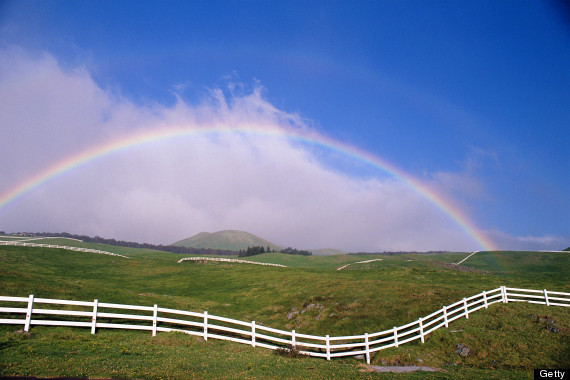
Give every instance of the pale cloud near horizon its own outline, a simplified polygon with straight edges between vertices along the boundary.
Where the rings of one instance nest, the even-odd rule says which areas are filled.
[[[570,247],[570,240],[564,237],[551,235],[537,236],[528,235],[526,236],[513,236],[501,231],[493,230],[489,231],[485,231],[486,235],[490,236],[493,240],[497,242],[500,247],[508,247],[509,250],[547,250],[560,251]]]
[[[233,229],[246,230],[281,245],[307,249],[336,248],[350,251],[401,250],[473,250],[478,248],[474,241],[446,215],[403,183],[388,177],[360,178],[329,168],[310,148],[275,136],[224,133],[217,135],[196,135],[180,136],[130,148],[94,160],[39,187],[0,211],[0,231],[65,232],[144,242],[168,244],[200,232]],[[221,89],[211,89],[201,103],[190,104],[180,97],[173,106],[135,104],[119,94],[103,90],[95,82],[85,68],[63,69],[50,54],[31,56],[17,48],[0,49],[0,122],[3,138],[0,142],[4,164],[0,172],[0,194],[47,167],[87,148],[137,132],[178,125],[207,127],[214,124],[237,128],[257,126],[272,131],[292,130],[317,133],[301,117],[278,109],[264,98],[260,86],[228,96]],[[548,249],[565,241],[555,237],[518,238],[499,232],[492,232],[497,242],[531,244]],[[456,186],[484,186],[468,176],[455,173],[437,173],[434,177],[440,188]]]

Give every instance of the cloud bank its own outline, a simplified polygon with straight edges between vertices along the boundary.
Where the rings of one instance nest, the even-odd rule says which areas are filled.
[[[0,121],[3,137],[0,141],[3,163],[0,173],[0,195],[51,165],[91,147],[137,133],[178,126],[205,128],[222,125],[229,131],[221,134],[190,134],[139,145],[103,156],[49,181],[0,209],[0,229],[8,232],[27,231],[66,232],[145,242],[168,244],[200,232],[227,229],[245,230],[282,245],[308,249],[329,247],[353,251],[410,250],[473,250],[481,248],[446,215],[400,181],[383,176],[362,178],[327,165],[322,152],[314,147],[279,137],[281,133],[294,130],[315,133],[299,115],[279,110],[265,99],[260,85],[246,92],[233,85],[226,91],[210,89],[200,102],[190,104],[179,96],[173,107],[156,104],[136,104],[117,93],[101,89],[85,68],[63,69],[50,54],[32,55],[14,47],[0,50]],[[532,244],[549,248],[557,239],[532,238]],[[261,134],[241,132],[244,127],[265,132]],[[439,179],[448,183],[452,178],[440,172]],[[492,233],[506,241],[518,238]]]

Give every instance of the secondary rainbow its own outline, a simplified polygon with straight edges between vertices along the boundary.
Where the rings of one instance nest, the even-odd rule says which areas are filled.
[[[373,166],[403,182],[446,214],[484,250],[497,250],[493,242],[478,231],[473,222],[460,210],[447,201],[442,196],[392,164],[370,153],[321,135],[314,133],[305,133],[294,130],[285,130],[277,129],[269,130],[260,128],[256,126],[250,127],[229,128],[222,126],[196,127],[184,127],[177,126],[143,131],[122,137],[90,148],[68,157],[48,167],[0,195],[0,211],[8,204],[52,180],[85,164],[119,151],[153,142],[176,137],[205,134],[220,134],[229,133],[275,137],[298,141],[323,147],[337,152]]]

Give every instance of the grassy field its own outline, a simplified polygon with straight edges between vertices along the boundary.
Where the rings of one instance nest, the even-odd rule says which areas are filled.
[[[480,252],[465,262],[469,267],[459,268],[447,265],[466,257],[465,252],[434,255],[305,257],[273,253],[251,257],[247,260],[285,264],[288,268],[265,267],[245,264],[177,262],[183,256],[156,251],[52,239],[50,243],[100,249],[126,255],[129,259],[97,254],[28,247],[0,247],[1,295],[41,297],[121,303],[165,307],[209,313],[246,321],[254,320],[275,328],[319,335],[350,335],[375,332],[412,321],[460,299],[501,285],[570,292],[567,276],[570,264],[565,253]],[[20,332],[22,326],[0,326],[0,375],[68,376],[159,379],[210,378],[377,378],[380,374],[363,372],[362,361],[354,358],[328,361],[322,359],[281,357],[268,350],[226,342],[201,339],[177,333],[159,333],[156,338],[145,332],[100,330],[93,336],[88,329],[32,327],[31,335]],[[526,304],[498,304],[476,313],[428,336],[425,345],[417,342],[381,351],[371,358],[376,365],[409,364],[439,367],[446,372],[381,375],[385,378],[532,378],[532,368],[562,368],[570,365],[570,312],[565,308]],[[458,342],[469,346],[472,354],[461,358],[454,350]],[[312,302],[322,306],[287,318],[291,310],[301,310]],[[558,333],[551,333],[541,318],[555,321]],[[353,264],[340,271],[335,269],[347,264],[377,258],[384,260],[361,264]]]

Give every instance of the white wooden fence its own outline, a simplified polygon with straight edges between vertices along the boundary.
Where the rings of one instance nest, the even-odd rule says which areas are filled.
[[[177,331],[209,339],[221,339],[271,349],[279,349],[295,347],[303,354],[330,359],[335,357],[364,355],[368,364],[372,353],[391,347],[395,347],[418,339],[423,343],[427,335],[442,327],[448,327],[450,322],[463,317],[468,318],[471,313],[498,302],[527,302],[552,306],[570,306],[570,293],[502,287],[465,298],[415,321],[383,331],[352,336],[316,336],[271,328],[255,322],[246,322],[208,314],[207,310],[202,313],[171,309],[155,306],[142,306],[102,303],[96,299],[92,302],[60,300],[30,297],[16,297],[0,296],[0,301],[7,307],[0,307],[0,324],[22,324],[26,332],[34,325],[88,327],[93,335],[97,328],[133,329],[151,331],[153,336],[158,332]],[[77,306],[80,310],[69,310],[60,306],[56,309],[39,308],[44,304]],[[15,307],[23,302],[25,307]],[[17,318],[22,313],[26,318]],[[48,318],[58,316],[57,320]],[[124,310],[133,311],[127,314]],[[130,321],[126,325],[123,321]]]
[[[49,244],[29,243],[25,241],[0,241],[0,245],[11,246],[21,246],[36,247],[51,248],[55,248],[69,250],[74,251],[94,253],[101,254],[116,256],[125,258],[129,258],[126,256],[106,251],[85,248],[66,246],[57,245]]]
[[[347,264],[342,266],[336,269],[338,270],[342,270],[351,265],[356,264],[368,263],[378,261],[382,261],[383,259],[381,258],[379,259],[375,259],[363,261],[356,262]]]
[[[0,239],[4,238],[4,239],[8,238],[11,241],[30,241],[34,240],[53,239],[62,239],[71,240],[79,242],[83,242],[84,241],[79,239],[66,237],[48,236],[39,237],[35,236],[27,236],[5,235],[0,235]]]
[[[238,263],[251,264],[267,266],[286,267],[285,265],[269,263],[256,262],[237,259],[222,258],[202,257],[187,257],[179,260],[177,263],[180,263],[184,261],[208,261],[223,262]]]

